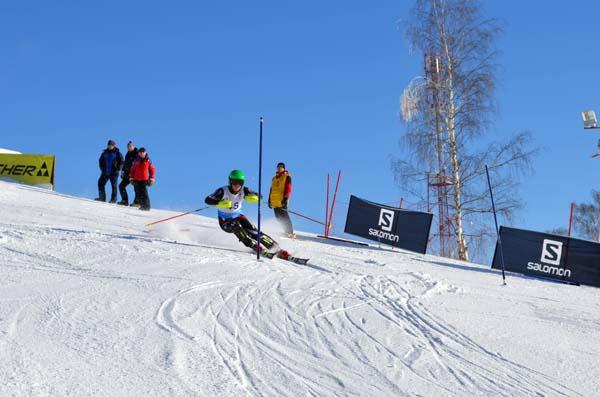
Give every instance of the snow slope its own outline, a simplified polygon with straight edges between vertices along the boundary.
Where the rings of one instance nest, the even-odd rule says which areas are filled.
[[[411,253],[323,242],[305,233],[295,241],[281,239],[280,243],[297,255],[310,257],[312,266],[300,266],[276,259],[257,262],[233,236],[222,233],[213,217],[190,215],[147,230],[145,223],[175,214],[155,209],[149,213],[0,181],[0,396],[94,395],[105,396],[307,396],[494,395],[517,396],[544,395],[595,396],[600,388],[600,291],[509,275],[507,286],[502,286],[500,275],[486,267]]]
[[[22,154],[19,152],[7,149],[1,148],[0,149],[0,155],[1,153],[8,154]]]

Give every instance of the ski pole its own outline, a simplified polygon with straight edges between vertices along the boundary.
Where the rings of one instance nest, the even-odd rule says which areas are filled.
[[[324,225],[326,225],[322,222],[309,217],[293,211],[288,209],[286,211],[295,215],[306,219],[319,224]]]
[[[325,225],[326,224],[322,222],[307,216],[291,210],[289,209],[280,208],[283,210],[287,212],[303,218],[309,220],[313,222],[321,225]],[[268,202],[263,202],[266,203]]]
[[[153,222],[144,225],[149,227],[153,225],[180,217],[196,212],[197,212],[210,208],[210,206],[206,206],[198,209],[186,212],[183,213],[178,215],[163,219]]]

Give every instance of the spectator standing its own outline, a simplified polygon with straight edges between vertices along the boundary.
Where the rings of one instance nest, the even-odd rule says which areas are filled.
[[[123,167],[121,175],[121,181],[119,185],[119,191],[121,196],[121,200],[118,204],[127,206],[129,205],[128,194],[126,188],[130,183],[130,171],[134,161],[138,158],[138,150],[135,146],[132,141],[129,141],[127,145],[127,152],[125,156]],[[133,203],[138,203],[137,195],[136,197],[135,195]]]
[[[105,202],[106,200],[105,186],[107,181],[110,181],[111,185],[111,196],[110,203],[116,203],[117,193],[117,182],[120,170],[123,163],[123,157],[116,145],[115,140],[109,140],[107,144],[107,149],[104,150],[100,156],[99,161],[99,166],[101,174],[98,180],[98,190],[99,196],[94,200]]]
[[[130,180],[133,186],[134,186],[135,194],[139,202],[140,210],[149,211],[150,209],[150,202],[147,187],[153,185],[155,176],[155,169],[144,147],[143,147],[138,150],[138,156],[131,166],[130,175]]]
[[[277,164],[276,174],[272,179],[268,202],[268,206],[273,209],[276,218],[282,226],[286,235],[291,238],[295,238],[296,236],[293,231],[293,227],[288,212],[288,205],[292,189],[292,183],[291,176],[285,167],[285,163],[281,162]]]

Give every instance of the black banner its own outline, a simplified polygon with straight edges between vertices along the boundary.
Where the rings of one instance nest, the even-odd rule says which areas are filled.
[[[396,247],[420,253],[426,253],[429,233],[433,215],[430,213],[410,211],[374,203],[361,199],[355,196],[351,196],[344,232]]]
[[[543,233],[501,226],[500,231],[500,236],[505,266],[505,270],[537,277],[545,277],[574,283],[600,287],[600,244],[595,242]],[[501,269],[501,260],[498,243],[497,243],[491,268]]]

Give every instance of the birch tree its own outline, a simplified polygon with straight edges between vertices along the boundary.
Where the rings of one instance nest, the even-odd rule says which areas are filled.
[[[581,203],[576,205],[574,213],[574,229],[577,235],[593,241],[600,241],[600,191],[592,191],[592,203]]]
[[[482,216],[490,211],[484,175],[484,167],[487,163],[493,172],[499,211],[507,217],[522,205],[514,191],[518,185],[518,175],[526,169],[534,150],[529,149],[530,134],[523,132],[503,143],[484,144],[484,136],[493,119],[495,108],[494,96],[497,70],[495,41],[500,32],[498,20],[482,16],[480,1],[475,0],[416,0],[410,19],[403,26],[410,48],[423,54],[425,74],[422,78],[413,80],[402,96],[402,114],[407,127],[403,140],[409,154],[406,159],[397,161],[393,165],[398,182],[423,200],[423,192],[416,185],[423,185],[423,175],[428,172],[448,180],[448,187],[442,190],[447,197],[457,258],[469,261],[469,242],[493,237],[492,230]]]

